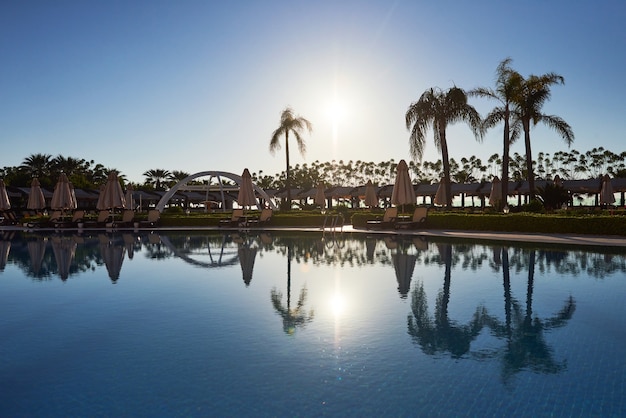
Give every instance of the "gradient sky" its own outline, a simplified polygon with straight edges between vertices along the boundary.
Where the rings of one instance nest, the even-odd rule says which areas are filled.
[[[524,76],[554,71],[565,78],[565,86],[555,86],[543,112],[562,116],[573,128],[576,138],[572,148],[584,152],[600,145],[614,152],[624,152],[626,84],[623,75],[626,65],[626,9],[621,1],[527,1],[522,4],[498,1],[424,1],[420,0],[318,1],[68,1],[6,1],[0,11],[0,167],[18,165],[31,154],[40,153],[87,159],[121,171],[130,181],[144,182],[143,172],[155,168],[190,172],[221,170],[240,174],[243,169],[273,175],[285,169],[284,147],[274,156],[268,151],[271,134],[278,126],[281,111],[288,106],[314,124],[313,135],[305,135],[308,149],[305,159],[292,147],[291,164],[333,161],[364,161],[409,160],[409,135],[403,119],[409,105],[428,88],[493,86],[495,68],[503,58],[512,57],[512,66]],[[494,129],[477,145],[467,125],[456,124],[447,131],[452,158],[476,156],[484,160],[501,150],[501,128]],[[533,153],[568,150],[561,138],[548,128],[538,127],[532,131]],[[424,157],[431,162],[440,158],[429,132]],[[472,98],[472,102],[483,116],[496,104]],[[524,154],[523,141],[514,144],[511,151]]]

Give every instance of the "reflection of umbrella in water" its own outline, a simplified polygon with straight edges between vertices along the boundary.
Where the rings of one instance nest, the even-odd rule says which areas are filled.
[[[257,251],[256,248],[250,248],[250,246],[244,244],[238,248],[238,256],[240,263],[242,271],[244,283],[248,286],[252,279],[253,269]]]
[[[373,261],[376,247],[376,240],[374,239],[366,239],[365,243],[366,247],[366,257],[368,261]]]
[[[30,265],[33,273],[38,276],[41,269],[45,253],[47,243],[45,238],[38,238],[38,239],[27,241],[27,247],[30,259]]]
[[[34,210],[42,210],[45,206],[45,198],[38,179],[33,177],[29,194],[27,205],[27,209]]]
[[[497,175],[495,176],[492,181],[491,192],[490,190],[489,200],[489,204],[492,206],[498,206],[499,204],[502,200],[502,193],[501,182]]]
[[[376,190],[371,180],[368,180],[365,190],[365,197],[364,202],[365,206],[372,208],[377,207],[379,204],[378,198],[376,194]]]
[[[246,167],[242,174],[242,182],[240,185],[237,201],[238,204],[243,207],[250,207],[257,204],[251,176],[249,171]]]
[[[613,189],[610,177],[606,173],[602,179],[602,183],[600,195],[600,205],[610,205],[615,203],[615,198]]]
[[[70,268],[75,252],[77,245],[74,240],[58,236],[52,238],[52,246],[54,255],[57,265],[58,273],[61,279],[64,281],[69,277]]]
[[[134,255],[135,238],[132,234],[128,233],[123,233],[122,236],[128,256],[129,259],[132,259]]]
[[[101,235],[100,240],[100,246],[101,254],[110,278],[114,284],[119,278],[120,273],[124,257],[124,246],[120,245],[116,245],[108,240],[106,236]]]
[[[1,240],[0,241],[0,271],[4,271],[5,268],[8,260],[8,256],[10,251],[11,245],[11,241]]]
[[[5,184],[3,179],[0,179],[0,210],[9,210],[11,207],[9,198],[7,193]]]
[[[398,290],[402,298],[406,298],[410,288],[411,279],[412,277],[417,259],[416,255],[401,253],[396,253],[391,255],[398,284]]]
[[[325,191],[325,186],[323,183],[319,183],[317,187],[317,188],[314,200],[315,205],[317,205],[324,209],[326,204]]]
[[[403,158],[398,164],[396,178],[392,192],[391,203],[397,206],[402,206],[406,204],[416,204],[416,195],[409,174],[407,164]]]

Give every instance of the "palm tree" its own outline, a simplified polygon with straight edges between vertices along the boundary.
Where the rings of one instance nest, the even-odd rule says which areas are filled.
[[[550,87],[554,84],[564,84],[564,78],[558,74],[552,73],[548,73],[540,76],[531,75],[526,79],[521,79],[520,88],[514,99],[516,116],[520,119],[524,133],[526,156],[527,177],[529,184],[529,195],[531,200],[535,197],[535,192],[533,166],[530,137],[530,128],[531,122],[535,125],[542,121],[549,127],[555,130],[566,142],[569,146],[574,140],[574,134],[572,128],[560,117],[553,115],[547,115],[542,113],[542,106],[550,98],[551,94]]]
[[[515,71],[510,68],[511,58],[505,58],[498,66],[496,70],[496,85],[495,89],[481,87],[474,89],[468,93],[471,96],[477,96],[496,99],[500,104],[492,110],[485,118],[483,122],[483,131],[491,128],[502,122],[504,123],[503,138],[503,146],[501,182],[503,201],[505,202],[508,195],[509,167],[509,156],[510,144],[514,142],[519,135],[519,121],[516,117],[516,113],[512,113],[512,109],[514,105],[513,101],[520,90],[523,78]]]
[[[273,132],[270,143],[270,151],[273,155],[276,150],[280,149],[280,144],[279,140],[281,136],[285,135],[286,169],[286,182],[287,194],[288,210],[291,210],[291,195],[290,172],[289,147],[289,133],[291,132],[295,138],[301,155],[304,155],[306,151],[306,145],[301,135],[301,130],[306,129],[311,133],[312,131],[312,124],[305,118],[298,116],[294,116],[292,109],[288,107],[281,113],[281,121],[279,127]]]
[[[52,156],[48,154],[32,154],[28,157],[24,159],[19,169],[25,170],[32,177],[39,177],[40,179],[43,177],[49,176],[52,162]]]
[[[146,183],[153,184],[156,190],[161,190],[163,182],[168,180],[171,178],[171,174],[168,170],[160,169],[150,169],[142,174],[147,177]]]
[[[439,89],[428,89],[423,93],[418,101],[411,104],[408,109],[405,116],[406,126],[411,132],[410,137],[410,151],[412,158],[421,160],[423,153],[426,132],[432,125],[434,136],[434,141],[437,148],[441,151],[444,171],[444,188],[446,195],[446,206],[450,207],[452,199],[450,183],[450,168],[446,130],[447,126],[456,122],[463,121],[467,122],[474,133],[476,139],[480,140],[482,136],[480,116],[474,107],[468,104],[465,91],[457,87],[453,87],[445,92]]]

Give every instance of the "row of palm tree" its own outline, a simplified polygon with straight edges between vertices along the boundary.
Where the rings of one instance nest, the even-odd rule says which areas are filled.
[[[446,206],[450,206],[452,201],[451,186],[451,169],[446,132],[449,125],[459,122],[467,122],[476,139],[480,142],[487,130],[503,123],[502,196],[508,195],[509,165],[509,154],[510,146],[520,135],[520,131],[524,134],[526,166],[526,177],[529,183],[530,199],[534,199],[535,189],[533,163],[530,135],[531,127],[541,122],[553,129],[570,145],[575,140],[572,128],[560,117],[543,113],[541,109],[551,96],[551,87],[556,84],[564,84],[564,78],[556,73],[537,75],[532,74],[525,78],[511,67],[512,58],[506,58],[496,67],[496,88],[478,87],[468,93],[456,86],[444,91],[438,88],[427,89],[416,102],[411,103],[405,115],[406,128],[410,131],[409,150],[412,159],[421,161],[425,145],[427,133],[432,130],[435,145],[442,155],[443,182],[447,202]],[[306,118],[294,115],[293,110],[288,107],[282,112],[279,126],[272,135],[269,150],[273,153],[280,148],[279,137],[285,136],[287,202],[291,201],[291,182],[289,156],[289,134],[293,135],[303,156],[306,148],[301,134],[303,130],[312,131],[312,125]],[[475,96],[493,99],[500,102],[483,120],[475,108],[468,103],[468,96]]]
[[[38,177],[45,188],[53,187],[61,171],[65,172],[76,188],[95,189],[105,182],[108,174],[112,169],[77,158],[58,156],[54,158],[40,154],[34,154],[24,159],[20,166],[0,168],[0,175],[8,185],[27,187],[33,177]],[[379,163],[358,160],[303,163],[290,167],[291,187],[308,190],[323,182],[328,186],[360,186],[370,180],[377,185],[391,184],[394,180],[397,163],[393,158]],[[569,151],[559,151],[552,154],[539,152],[533,165],[536,178],[543,180],[552,179],[557,174],[563,179],[596,179],[607,173],[612,177],[626,177],[626,152],[614,153],[600,146],[584,152],[573,149]],[[475,156],[458,160],[449,158],[451,178],[455,183],[470,183],[488,181],[499,174],[503,165],[501,155],[496,153],[484,160]],[[134,190],[166,190],[190,174],[182,171],[159,169],[151,169],[144,172],[144,183],[133,183]],[[428,184],[440,181],[443,171],[443,164],[441,159],[436,161],[408,162],[412,180],[417,184]],[[285,188],[286,175],[285,171],[270,176],[261,170],[252,174],[254,183],[266,189],[280,190]],[[514,153],[509,158],[509,180],[520,181],[526,179],[526,160],[524,154]],[[79,164],[59,166],[58,161],[83,162]],[[125,175],[119,174],[124,185],[128,183]]]

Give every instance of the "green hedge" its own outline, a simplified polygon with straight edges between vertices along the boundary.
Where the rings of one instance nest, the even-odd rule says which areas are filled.
[[[456,212],[445,212],[429,211],[428,217],[425,223],[419,229],[473,230],[480,231],[499,231],[541,233],[564,233],[626,236],[626,216],[617,216],[602,212],[598,214],[540,214],[528,213],[502,214],[495,213],[489,214],[483,214]],[[328,224],[331,220],[319,212],[307,211],[276,212],[267,225],[275,227],[321,227],[326,219]],[[230,215],[226,213],[196,214],[185,215],[180,213],[175,215],[164,213],[161,218],[161,226],[186,227],[217,226],[221,219],[228,219]],[[356,228],[365,228],[367,220],[382,217],[383,212],[357,211],[344,215],[344,224],[351,224]],[[251,217],[259,213],[250,212]]]

